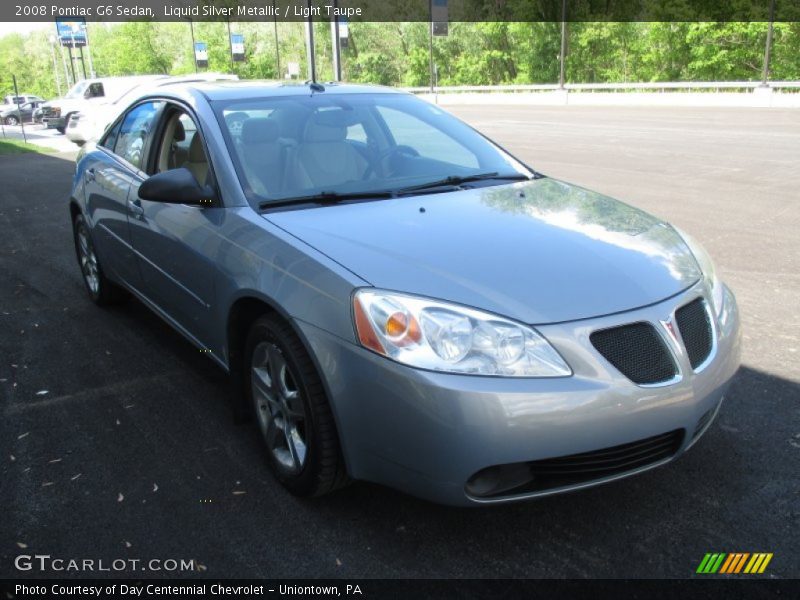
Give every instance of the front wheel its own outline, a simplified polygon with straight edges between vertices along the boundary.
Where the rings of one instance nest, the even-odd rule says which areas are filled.
[[[320,378],[311,359],[300,340],[289,325],[275,315],[268,315],[257,320],[252,327],[247,339],[245,367],[247,371],[245,393],[254,412],[270,466],[278,481],[292,493],[299,496],[319,496],[332,491],[345,484],[347,479],[333,416]]]
[[[19,119],[15,116],[9,116],[5,118],[5,124],[11,126],[15,126],[19,124]]]
[[[92,301],[99,306],[104,306],[118,303],[126,299],[128,295],[124,290],[106,278],[96,254],[88,227],[83,216],[78,214],[73,221],[73,230],[76,253],[86,289]]]

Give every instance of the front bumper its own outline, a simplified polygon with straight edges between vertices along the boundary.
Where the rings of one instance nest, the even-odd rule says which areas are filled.
[[[47,116],[43,118],[43,122],[48,129],[61,128],[65,128],[66,121],[64,117],[58,116]]]
[[[620,314],[574,322],[536,327],[573,367],[573,377],[541,379],[468,376],[416,370],[394,362],[305,323],[298,323],[319,364],[337,422],[345,460],[351,477],[380,483],[436,502],[455,505],[469,505],[512,501],[596,485],[673,461],[699,438],[713,419],[740,361],[739,313],[733,295],[726,289],[725,311],[715,328],[715,346],[709,359],[695,373],[685,354],[673,349],[680,374],[671,384],[648,387],[636,385],[615,369],[593,348],[588,338],[592,331],[640,321],[656,324],[670,316],[674,310],[702,294],[702,283],[678,295],[655,305]],[[465,490],[469,478],[485,468],[579,454],[626,444],[679,429],[681,444],[669,458],[610,477],[541,491],[488,498],[473,497]]]

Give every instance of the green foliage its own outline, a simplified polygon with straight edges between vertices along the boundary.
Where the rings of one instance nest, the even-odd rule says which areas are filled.
[[[761,75],[767,28],[766,23],[730,22],[569,22],[566,74],[568,82],[611,82],[703,80],[758,80]],[[439,85],[554,83],[558,81],[561,26],[559,22],[485,22],[450,22],[448,36],[433,38],[433,55]],[[157,73],[185,74],[195,71],[189,22],[133,22],[118,24],[89,23],[89,34],[95,70],[99,76]],[[341,53],[344,80],[392,85],[425,86],[430,84],[429,24],[415,22],[351,22],[349,45]],[[279,23],[277,27],[280,68],[276,59],[275,23],[265,22],[231,23],[231,31],[245,36],[246,62],[230,64],[227,22],[194,23],[194,38],[208,44],[210,71],[233,72],[246,79],[283,79],[289,61],[300,64],[300,80],[308,77],[303,23]],[[36,31],[27,35],[13,34],[0,38],[1,94],[11,93],[10,74],[16,74],[21,92],[55,97],[53,50],[63,90],[64,70],[60,48],[49,46],[49,32]],[[800,79],[800,23],[775,23],[770,78],[777,80]],[[542,12],[551,4],[524,0],[480,4],[487,19],[503,19],[509,10],[527,13],[531,19],[559,17]],[[330,22],[314,22],[317,74],[320,81],[333,79]],[[656,19],[664,7],[689,10],[690,0],[649,1],[646,5]],[[746,8],[749,0],[731,0]],[[404,0],[411,8],[421,0]]]

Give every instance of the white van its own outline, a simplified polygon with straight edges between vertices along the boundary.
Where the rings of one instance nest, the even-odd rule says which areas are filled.
[[[155,86],[167,85],[172,83],[232,80],[238,80],[238,76],[215,73],[202,73],[180,76],[154,76],[145,81],[138,82],[127,91],[114,100],[100,104],[93,103],[77,112],[72,112],[66,127],[66,135],[69,140],[80,146],[89,141],[99,138],[110,123],[114,121],[120,110],[128,105],[142,85]]]
[[[42,105],[43,121],[47,127],[56,129],[63,134],[72,115],[81,111],[86,111],[95,106],[113,102],[137,86],[166,76],[153,75],[143,76],[114,77],[87,79],[77,82],[67,93],[64,97],[49,101]]]

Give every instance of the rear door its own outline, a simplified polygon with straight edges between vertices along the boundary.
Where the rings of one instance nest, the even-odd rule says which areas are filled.
[[[131,208],[128,201],[130,188],[134,182],[139,183],[145,176],[142,167],[148,148],[149,133],[165,103],[150,101],[134,106],[107,132],[95,152],[91,153],[84,172],[87,214],[93,225],[93,239],[102,264],[113,272],[115,278],[136,289],[142,285],[136,257],[132,249],[128,215]]]

